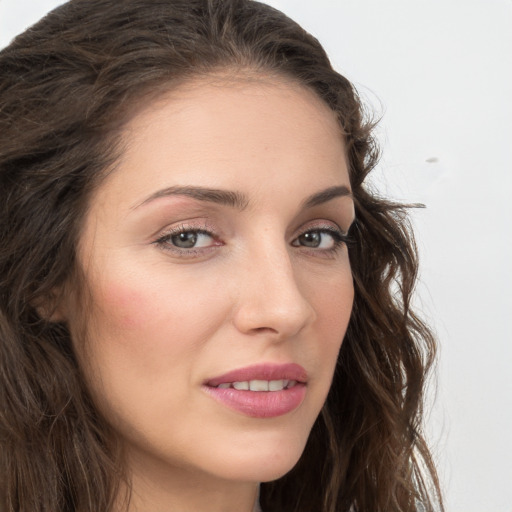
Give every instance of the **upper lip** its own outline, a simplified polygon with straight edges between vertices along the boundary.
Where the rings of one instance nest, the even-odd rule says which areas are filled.
[[[307,381],[307,371],[301,366],[294,363],[282,364],[262,363],[230,371],[222,375],[209,379],[204,384],[214,387],[224,383],[242,382],[254,380],[292,380],[304,383]]]

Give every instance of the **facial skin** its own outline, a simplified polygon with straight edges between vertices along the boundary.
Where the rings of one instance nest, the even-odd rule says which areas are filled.
[[[183,86],[150,104],[132,118],[125,130],[126,149],[116,169],[106,178],[92,198],[78,253],[92,298],[85,342],[76,342],[76,349],[94,399],[125,445],[133,484],[132,511],[251,511],[259,482],[276,479],[291,469],[300,456],[328,392],[353,303],[353,286],[348,253],[343,238],[354,218],[352,198],[336,189],[335,197],[311,197],[332,187],[350,187],[343,139],[334,115],[311,91],[280,79],[201,81]],[[251,417],[216,400],[204,389],[204,382],[227,372],[261,363],[276,364],[297,363],[307,371],[306,394],[298,408],[272,418]],[[76,339],[82,310],[68,300],[62,309]],[[238,194],[236,204],[226,204],[224,195],[201,194],[203,188]]]

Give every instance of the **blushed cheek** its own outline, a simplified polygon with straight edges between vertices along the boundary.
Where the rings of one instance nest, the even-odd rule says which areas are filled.
[[[138,330],[145,326],[151,321],[151,317],[155,312],[155,299],[145,291],[120,283],[117,282],[113,283],[109,283],[104,287],[97,305],[100,309],[100,313],[112,327],[116,326],[120,330],[129,332]]]
[[[97,382],[103,382],[104,389],[97,395],[113,393],[125,389],[130,389],[134,382],[148,382],[165,370],[165,365],[180,349],[175,340],[179,338],[174,329],[172,319],[167,315],[168,322],[165,330],[163,325],[164,317],[162,302],[169,308],[168,301],[159,296],[146,280],[144,287],[139,280],[111,279],[102,281],[101,287],[92,290],[94,305],[88,330],[89,349],[85,354],[91,364],[93,387],[97,387]],[[122,401],[123,393],[118,398]]]
[[[167,353],[171,351],[180,351],[185,345],[191,346],[205,339],[219,315],[215,315],[221,301],[213,301],[203,297],[198,297],[197,287],[186,287],[180,278],[171,279],[147,274],[130,278],[126,276],[115,276],[111,279],[102,281],[95,295],[95,337],[109,339],[110,343],[128,345],[132,344],[135,350],[146,350],[145,358],[150,356],[149,352],[156,354],[160,351]]]
[[[164,339],[168,342],[172,337],[172,315],[174,308],[172,297],[169,293],[164,298],[162,284],[159,289],[155,282],[148,276],[127,275],[122,273],[117,273],[110,267],[110,278],[99,280],[92,284],[91,291],[93,304],[89,326],[89,336],[101,343],[99,349],[111,352],[118,348],[126,358],[131,351],[141,354],[151,346],[155,351]],[[167,337],[162,332],[162,322],[167,319]]]

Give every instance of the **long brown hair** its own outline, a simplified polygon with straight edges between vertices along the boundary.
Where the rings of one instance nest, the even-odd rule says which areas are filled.
[[[328,399],[314,426],[301,460],[286,476],[261,486],[261,505],[266,512],[426,512],[443,509],[436,472],[422,434],[422,398],[426,375],[434,360],[435,342],[430,332],[410,307],[417,271],[416,251],[406,218],[406,207],[383,199],[364,184],[379,155],[372,134],[372,125],[352,84],[333,69],[319,42],[279,11],[252,0],[73,0],[58,8],[0,51],[0,496],[6,511],[94,512],[111,510],[123,472],[122,455],[108,426],[95,407],[83,382],[66,325],[48,320],[51,311],[41,315],[41,304],[51,304],[52,294],[66,283],[80,284],[75,252],[90,194],[118,156],[117,136],[124,120],[145,97],[173,87],[175,83],[224,69],[242,69],[285,76],[312,89],[336,114],[345,135],[357,219],[350,255],[355,288],[354,308]]]

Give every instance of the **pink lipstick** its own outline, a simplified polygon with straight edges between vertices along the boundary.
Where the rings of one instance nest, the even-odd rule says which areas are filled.
[[[298,364],[260,364],[231,371],[206,381],[203,386],[210,396],[231,408],[248,416],[258,418],[270,418],[283,415],[296,409],[302,402],[306,393],[307,371]]]

